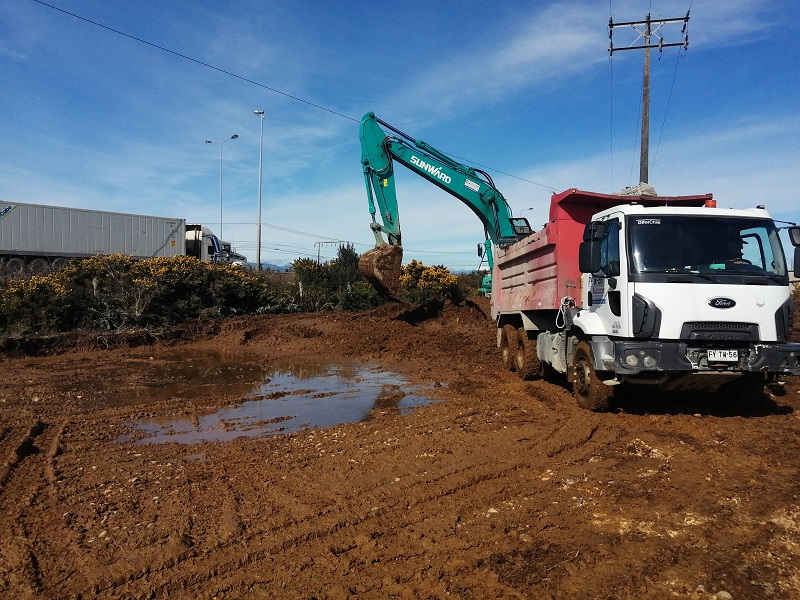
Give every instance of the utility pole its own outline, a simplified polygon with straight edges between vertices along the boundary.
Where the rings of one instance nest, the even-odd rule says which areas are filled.
[[[321,246],[324,244],[336,244],[341,245],[346,242],[340,241],[318,241],[313,244],[318,247],[318,255],[317,262],[319,266],[321,263]]]
[[[650,72],[650,48],[657,48],[660,54],[667,47],[681,46],[688,50],[688,31],[689,11],[683,18],[651,19],[649,12],[644,21],[614,23],[613,18],[609,18],[609,36],[610,40],[609,53],[612,57],[614,52],[625,50],[645,49],[644,59],[643,87],[642,98],[642,119],[640,169],[640,183],[648,183],[649,141]],[[613,30],[619,27],[632,27],[638,34],[632,45],[625,47],[614,47],[613,40]],[[666,44],[660,32],[662,27],[672,23],[683,23],[681,34],[682,38],[680,42]],[[642,45],[633,45],[641,38],[645,41]],[[656,44],[651,43],[653,35],[659,40]]]

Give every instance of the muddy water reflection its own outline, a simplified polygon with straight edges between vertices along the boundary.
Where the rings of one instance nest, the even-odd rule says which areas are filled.
[[[313,427],[325,428],[344,423],[369,419],[379,412],[391,411],[402,414],[413,408],[428,404],[434,400],[422,394],[424,388],[412,388],[405,378],[371,365],[313,365],[303,364],[270,369],[264,373],[264,382],[245,394],[254,398],[232,407],[226,407],[208,415],[189,418],[149,419],[134,422],[134,428],[148,435],[136,443],[159,443],[166,442],[191,443],[214,441],[225,441],[244,436],[253,437],[292,432]]]

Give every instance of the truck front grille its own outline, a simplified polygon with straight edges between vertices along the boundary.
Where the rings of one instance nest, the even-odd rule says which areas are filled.
[[[734,341],[738,342],[747,341],[757,341],[759,331],[758,324],[746,323],[709,321],[684,322],[681,332],[681,339],[688,340],[694,340],[718,342],[721,341]]]

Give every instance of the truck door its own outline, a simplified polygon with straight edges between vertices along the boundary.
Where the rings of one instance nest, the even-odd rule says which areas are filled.
[[[587,277],[589,282],[587,300],[591,310],[601,319],[605,334],[614,337],[627,337],[629,333],[629,314],[630,300],[627,263],[623,251],[625,247],[623,227],[624,219],[620,216],[613,216],[605,221],[606,226],[604,235],[599,239],[600,269]]]

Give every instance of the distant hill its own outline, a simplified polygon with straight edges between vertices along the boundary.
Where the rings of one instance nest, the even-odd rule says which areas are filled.
[[[262,263],[262,270],[266,270],[282,272],[286,272],[292,269],[290,263],[283,265],[277,265],[270,263]],[[247,267],[257,268],[257,264],[253,262],[252,263],[248,263]]]

